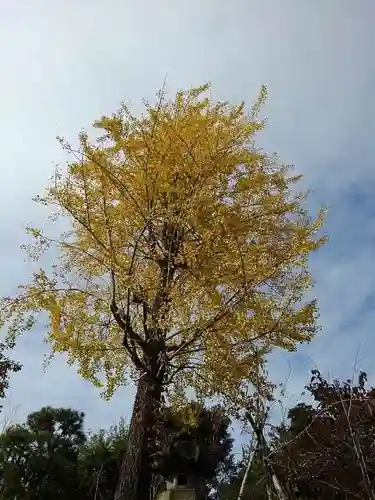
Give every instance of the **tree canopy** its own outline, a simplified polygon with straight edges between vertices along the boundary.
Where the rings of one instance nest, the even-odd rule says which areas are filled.
[[[312,286],[307,264],[309,254],[324,242],[316,234],[323,222],[323,212],[315,218],[309,217],[304,204],[305,194],[296,192],[296,184],[300,177],[255,146],[255,136],[265,125],[259,114],[266,95],[265,87],[249,112],[244,106],[212,101],[208,85],[178,93],[171,101],[161,92],[156,104],[145,103],[145,113],[136,118],[124,104],[114,115],[94,121],[94,128],[102,133],[93,141],[86,132],[80,133],[78,146],[74,147],[61,139],[61,144],[71,157],[67,165],[58,169],[45,195],[35,199],[53,210],[53,218],[66,217],[71,227],[56,238],[37,228],[27,229],[34,241],[28,248],[30,257],[38,262],[45,250],[53,247],[58,250],[58,260],[34,273],[30,282],[20,286],[17,294],[1,300],[1,324],[8,326],[8,339],[12,339],[47,316],[46,337],[54,352],[66,352],[70,363],[76,363],[82,376],[105,389],[107,397],[130,376],[135,377],[150,370],[151,343],[156,350],[158,362],[157,373],[163,373],[163,385],[173,384],[174,393],[180,395],[188,385],[204,396],[225,394],[236,400],[253,375],[254,344],[263,355],[275,346],[291,350],[300,342],[310,340],[316,330],[316,300],[305,301],[304,294]]]
[[[112,500],[115,490],[123,455],[126,448],[126,440],[128,428],[123,421],[107,430],[101,430],[87,435],[83,428],[84,413],[67,408],[56,408],[46,407],[28,415],[25,423],[9,426],[0,436],[0,470],[1,484],[0,495],[3,500],[25,499],[52,500],[66,500],[76,498],[84,500]]]
[[[0,400],[4,400],[7,391],[9,387],[9,380],[12,373],[16,373],[20,371],[22,367],[20,363],[13,360],[6,355],[6,351],[14,347],[14,343],[12,342],[8,343],[0,342]],[[2,409],[2,405],[0,405],[0,410]]]
[[[203,479],[208,482],[213,480],[219,471],[219,467],[224,465],[226,459],[230,459],[233,441],[229,433],[230,420],[225,416],[222,407],[207,408],[196,402],[191,402],[181,410],[176,412],[172,407],[164,408],[157,419],[155,427],[154,452],[153,456],[154,470],[168,480],[180,474],[184,474]]]
[[[80,491],[80,477],[78,467],[78,459],[79,451],[86,438],[83,429],[83,414],[69,409],[46,407],[29,415],[25,424],[10,425],[0,437],[0,475],[2,480],[1,489],[1,498],[10,500],[16,498],[38,498],[45,500],[52,500],[58,498],[62,500],[67,500]]]
[[[101,500],[112,500],[114,496],[122,460],[127,447],[127,441],[129,428],[122,419],[118,425],[114,425],[107,430],[102,429],[94,433],[87,435],[87,439],[81,447],[79,455],[79,472],[82,479],[81,482],[82,499],[90,500],[95,497]]]
[[[306,387],[308,392],[312,397],[312,404],[300,403],[289,410],[289,424],[280,428],[272,456],[280,477],[288,488],[290,493],[304,499],[314,499],[318,497],[322,499],[367,499],[372,498],[375,485],[375,459],[374,450],[375,428],[375,392],[373,387],[365,388],[366,374],[362,372],[356,385],[350,380],[328,382],[318,370],[313,370],[310,382]]]
[[[9,426],[0,436],[0,495],[3,500],[38,498],[38,500],[64,500],[78,498],[85,500],[112,500],[114,495],[123,455],[126,450],[129,428],[122,419],[117,425],[91,433],[85,433],[83,429],[84,415],[72,409],[45,407],[27,416],[25,423]],[[176,459],[175,450],[169,446],[177,433],[187,429],[192,430],[199,426],[200,464],[205,466],[203,475],[207,481],[215,481],[222,469],[226,471],[234,467],[231,451],[232,441],[228,431],[229,422],[220,408],[208,409],[192,403],[186,407],[185,411],[175,414],[169,407],[163,414],[168,422],[174,421],[173,427],[167,424],[163,429],[162,436],[158,433],[161,455],[167,464]],[[206,424],[212,425],[215,421],[218,425],[213,435],[207,432]],[[195,418],[189,424],[185,418],[194,411]],[[163,481],[159,481],[159,492]],[[176,472],[181,471],[177,466]]]

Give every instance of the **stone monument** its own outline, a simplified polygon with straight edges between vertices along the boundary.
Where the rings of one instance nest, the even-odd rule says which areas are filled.
[[[158,496],[158,500],[196,500],[197,496],[197,490],[199,478],[194,475],[190,472],[191,465],[197,462],[199,456],[200,450],[199,446],[196,440],[190,438],[186,433],[185,437],[181,435],[179,440],[175,445],[175,450],[180,458],[179,466],[176,465],[178,471],[166,482],[166,490]]]
[[[190,477],[184,474],[179,474],[171,480],[166,482],[166,490],[158,496],[158,500],[196,500],[196,492],[195,481]]]

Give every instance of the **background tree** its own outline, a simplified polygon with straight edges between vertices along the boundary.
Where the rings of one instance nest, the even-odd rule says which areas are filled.
[[[11,359],[5,354],[7,350],[14,348],[14,342],[7,343],[9,344],[0,343],[0,400],[5,400],[6,392],[9,387],[9,378],[12,373],[16,373],[20,371],[22,367],[21,363],[16,362]],[[0,405],[0,410],[2,409],[2,405]]]
[[[123,455],[125,451],[128,428],[123,421],[107,430],[100,430],[88,436],[83,432],[83,414],[71,409],[54,408],[47,407],[30,414],[24,424],[12,425],[0,436],[0,466],[2,482],[1,499],[18,499],[63,500],[77,498],[84,500],[111,500],[114,494]]]
[[[268,500],[265,484],[267,479],[264,469],[264,465],[258,451],[258,448],[254,442],[253,445],[244,446],[241,459],[236,463],[230,464],[226,473],[219,477],[215,484],[215,489],[211,494],[209,498],[213,500],[239,500],[239,496],[244,476],[246,473],[246,481],[242,490],[241,500]],[[249,456],[252,455],[252,462],[249,470],[247,472]]]
[[[252,393],[248,396],[244,410],[239,415],[244,425],[244,429],[250,430],[252,440],[248,449],[248,455],[245,468],[239,469],[242,477],[238,492],[238,500],[243,500],[247,496],[264,496],[270,500],[275,497],[281,500],[286,500],[286,497],[283,486],[272,463],[269,458],[270,451],[269,442],[269,437],[266,428],[273,403],[275,402],[274,390],[277,386],[269,381],[265,361],[261,358],[257,364],[257,370],[254,387]],[[254,472],[257,473],[255,477],[259,477],[260,470],[263,474],[258,482],[254,484]],[[259,353],[255,351],[254,355],[259,358]],[[262,482],[262,489],[259,488]]]
[[[87,440],[81,447],[79,455],[79,469],[82,480],[84,492],[80,498],[90,500],[94,498],[98,500],[112,500],[114,495],[122,460],[126,449],[128,434],[128,427],[122,419],[118,425],[113,426],[108,430],[103,429],[90,435]]]
[[[343,499],[372,499],[375,491],[375,390],[364,386],[366,374],[361,373],[358,384],[354,386],[351,381],[329,383],[317,370],[313,370],[310,382],[306,387],[315,404],[299,403],[289,411],[289,425],[280,428],[272,457],[280,475],[288,486],[290,493],[300,498]]]
[[[71,229],[56,238],[34,228],[28,228],[36,243],[29,248],[30,257],[37,260],[48,247],[57,247],[61,259],[53,266],[40,269],[16,296],[6,297],[1,302],[1,321],[9,324],[9,339],[34,326],[40,312],[48,312],[47,337],[54,352],[66,352],[71,363],[77,363],[80,375],[98,385],[105,383],[105,394],[109,395],[130,376],[137,384],[129,441],[116,498],[131,500],[148,498],[151,478],[148,429],[152,429],[155,410],[159,407],[164,388],[173,382],[173,393],[181,398],[187,385],[193,387],[199,397],[223,394],[234,404],[240,399],[254,369],[253,348],[265,355],[275,346],[292,350],[298,342],[310,340],[315,331],[316,301],[304,302],[304,294],[311,284],[307,263],[308,255],[324,241],[315,236],[322,223],[322,213],[315,219],[309,217],[304,207],[304,195],[296,192],[295,185],[301,176],[292,176],[289,168],[278,165],[277,158],[255,148],[254,135],[265,127],[258,112],[267,95],[263,87],[259,98],[248,113],[244,106],[213,101],[207,94],[209,85],[176,94],[175,100],[167,101],[162,91],[156,105],[146,104],[146,113],[139,117],[133,116],[124,104],[112,117],[103,117],[93,125],[104,134],[95,141],[90,141],[86,133],[80,133],[78,149],[61,140],[62,146],[71,154],[72,162],[58,171],[44,197],[37,197],[37,201],[54,208],[54,216],[69,217]],[[99,379],[104,372],[105,382]]]
[[[106,430],[102,429],[87,435],[83,432],[83,414],[69,409],[55,409],[48,407],[28,415],[26,423],[10,426],[0,437],[0,467],[2,482],[1,498],[5,500],[19,498],[23,500],[37,498],[41,500],[65,500],[69,498],[79,498],[83,500],[112,500],[121,467],[122,457],[126,450],[129,429],[123,420]],[[159,443],[159,464],[166,474],[180,469],[171,468],[171,464],[176,458],[176,452],[172,445],[181,433],[188,431],[199,443],[201,452],[198,465],[202,465],[202,470],[193,469],[201,475],[202,471],[206,479],[203,495],[208,496],[211,487],[222,482],[234,473],[236,466],[231,452],[232,442],[228,427],[229,421],[218,407],[211,410],[192,404],[177,414],[167,409],[160,420],[156,435],[160,440],[162,436],[165,441]]]
[[[37,412],[31,413],[27,418],[26,424],[11,425],[0,437],[0,467],[3,486],[2,496],[3,500],[18,498],[23,499],[58,500],[66,500],[77,497],[80,492],[80,478],[78,464],[79,450],[85,440],[85,435],[83,431],[83,414],[70,409],[46,407]]]
[[[197,402],[192,401],[181,410],[176,412],[172,407],[164,408],[158,416],[154,430],[153,449],[153,470],[168,480],[180,475],[189,476],[197,480],[197,486],[200,490],[200,497],[205,499],[221,474],[227,472],[229,467],[233,462],[233,457],[231,453],[233,442],[229,432],[230,420],[225,415],[224,409],[219,406],[208,408]]]

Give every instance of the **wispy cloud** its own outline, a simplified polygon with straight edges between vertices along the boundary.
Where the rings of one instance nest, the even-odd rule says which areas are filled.
[[[372,368],[375,274],[373,260],[375,237],[373,189],[375,178],[373,145],[375,105],[373,94],[375,76],[373,20],[375,16],[375,3],[371,0],[332,0],[328,2],[303,0],[271,1],[267,2],[243,0],[230,3],[223,1],[160,2],[111,0],[106,2],[84,0],[80,2],[36,0],[27,3],[17,0],[3,4],[0,25],[2,76],[0,83],[0,137],[2,190],[0,230],[2,235],[0,251],[1,293],[6,293],[24,279],[28,269],[17,246],[24,241],[22,225],[41,218],[30,199],[43,189],[56,163],[64,158],[54,138],[58,133],[73,141],[78,132],[103,113],[111,113],[123,99],[138,106],[142,97],[152,98],[167,75],[170,91],[211,80],[215,97],[252,102],[262,84],[268,84],[270,97],[266,110],[270,125],[259,141],[267,150],[280,152],[282,161],[295,164],[306,175],[304,183],[313,188],[310,205],[331,204],[326,231],[332,236],[329,244],[315,256],[312,262],[321,310],[322,333],[308,346],[302,346],[296,354],[275,353],[269,368],[273,377],[282,379],[292,364],[289,392],[297,394],[301,391],[312,363],[335,376],[349,377],[359,344],[362,367],[371,373]],[[106,426],[131,410],[133,392],[129,388],[119,391],[111,402],[101,402],[98,391],[82,381],[60,358],[44,375],[41,359],[45,348],[37,334],[23,340],[16,352],[26,368],[12,380],[11,402],[19,406],[17,418],[44,404],[73,406],[86,411],[88,427]]]

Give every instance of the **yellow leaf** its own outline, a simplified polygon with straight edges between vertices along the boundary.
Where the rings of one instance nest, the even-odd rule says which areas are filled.
[[[315,236],[323,223],[324,213],[320,212],[315,218],[307,216],[303,193],[293,194],[300,177],[255,146],[255,134],[266,125],[259,113],[268,93],[264,86],[250,111],[245,105],[212,101],[209,84],[179,92],[174,99],[161,98],[155,105],[148,104],[143,116],[133,116],[124,105],[112,116],[102,117],[93,124],[103,135],[97,142],[91,142],[87,132],[79,134],[77,147],[59,140],[72,159],[66,169],[57,172],[41,203],[53,206],[55,214],[70,222],[70,229],[55,239],[39,230],[28,230],[35,240],[29,251],[33,259],[39,260],[43,249],[55,246],[61,259],[51,269],[47,266],[34,275],[30,283],[20,288],[18,296],[2,299],[0,320],[10,324],[9,335],[14,336],[33,325],[26,319],[45,311],[50,315],[46,337],[55,352],[65,352],[70,363],[76,364],[81,375],[97,385],[101,384],[97,376],[104,374],[107,397],[130,376],[139,378],[144,357],[146,339],[164,340],[164,357],[155,358],[154,367],[168,354],[166,378],[173,376],[173,392],[179,399],[188,385],[202,395],[226,394],[236,401],[259,361],[254,355],[254,346],[266,353],[276,346],[291,350],[300,342],[310,340],[317,328],[317,310],[315,302],[304,304],[304,295],[311,287],[307,256],[325,242]],[[132,341],[123,348],[124,324],[132,334]],[[114,315],[110,307],[114,299],[122,316]]]

